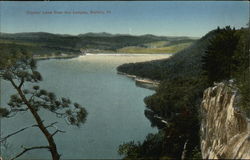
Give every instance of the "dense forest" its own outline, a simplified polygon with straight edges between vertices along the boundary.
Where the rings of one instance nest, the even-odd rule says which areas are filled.
[[[111,52],[149,52],[156,53],[177,52],[181,48],[185,48],[191,44],[196,40],[188,37],[165,37],[150,35],[146,35],[138,36],[117,34],[101,33],[92,33],[80,34],[75,36],[69,35],[54,34],[42,32],[36,32],[32,33],[19,33],[13,34],[1,33],[0,40],[0,48],[19,48],[21,47],[32,53],[36,55],[55,54],[81,54],[80,50],[85,50],[97,52],[104,52],[102,51]]]
[[[145,115],[151,122],[152,126],[158,127],[158,133],[154,134],[149,134],[143,142],[135,142],[133,141],[120,145],[118,153],[124,155],[125,159],[132,159],[136,158],[145,159],[152,158],[157,159],[172,158],[176,159],[185,158],[201,158],[199,133],[200,127],[200,118],[199,109],[204,89],[213,85],[214,82],[232,82],[238,88],[240,95],[240,109],[248,116],[250,116],[250,99],[249,95],[250,91],[249,56],[249,49],[250,39],[249,30],[245,28],[237,30],[228,26],[224,28],[218,28],[210,32],[203,37],[188,48],[179,52],[168,59],[159,60],[147,62],[126,64],[122,65],[117,68],[118,71],[142,77],[150,78],[154,80],[160,80],[161,82],[155,94],[144,99],[146,106]]]

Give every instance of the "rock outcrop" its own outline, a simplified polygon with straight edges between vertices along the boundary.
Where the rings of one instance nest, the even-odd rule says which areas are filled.
[[[219,83],[213,87],[206,89],[203,96],[203,100],[201,106],[201,115],[202,119],[201,126],[201,150],[203,159],[250,159],[250,128],[249,121],[237,108],[237,93],[235,89],[233,89],[232,85],[223,83]]]

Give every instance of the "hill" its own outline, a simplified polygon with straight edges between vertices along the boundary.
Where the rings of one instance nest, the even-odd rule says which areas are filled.
[[[174,53],[188,46],[196,40],[188,37],[168,37],[149,35],[136,36],[123,34],[111,34],[103,32],[101,33],[90,33],[75,35],[77,36],[71,35],[54,34],[42,32],[32,32],[28,33],[17,33],[13,34],[5,33],[1,33],[0,38],[0,48],[22,47],[30,51],[36,55],[53,54],[79,54],[83,51],[92,52],[110,52],[141,53]]]
[[[189,47],[177,53],[168,59],[158,60],[147,62],[125,64],[118,67],[117,70],[120,72],[161,81],[159,87],[154,94],[145,98],[144,101],[146,105],[145,116],[151,121],[151,125],[160,129],[157,134],[149,134],[143,142],[136,143],[132,141],[124,144],[119,147],[118,153],[125,155],[125,159],[134,159],[138,158],[143,159],[165,159],[169,158],[174,159],[201,159],[200,144],[200,119],[203,115],[200,111],[200,107],[204,90],[209,87],[215,82],[228,81],[233,81],[239,91],[240,97],[240,101],[237,108],[247,115],[250,115],[250,102],[249,93],[250,87],[249,78],[250,74],[249,69],[249,30],[243,28],[238,30],[232,29],[229,26],[222,29],[219,28],[210,32]],[[217,75],[224,75],[221,73],[229,73],[218,79]],[[224,62],[233,62],[228,64]]]
[[[216,31],[211,31],[199,40],[195,42],[189,47],[188,47],[177,53],[173,56],[171,58],[160,60],[158,60],[147,62],[134,63],[124,64],[118,67],[117,70],[120,72],[124,72],[132,75],[136,75],[141,77],[148,78],[155,80],[171,79],[173,78],[180,77],[193,76],[198,75],[201,71],[201,58],[204,54],[209,41],[214,35]]]

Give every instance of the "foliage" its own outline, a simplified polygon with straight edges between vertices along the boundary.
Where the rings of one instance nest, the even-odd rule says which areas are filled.
[[[236,81],[236,84],[239,89],[240,95],[241,95],[240,106],[246,113],[249,118],[250,116],[250,64],[249,66],[250,59],[249,55],[250,35],[250,31],[247,29],[242,29],[237,32],[238,36],[240,36],[239,42],[236,49],[234,53],[234,57],[233,58],[238,62],[236,66],[234,66],[235,70],[233,73],[233,75]]]
[[[123,144],[119,146],[118,153],[121,155],[125,155],[125,158],[123,158],[127,160],[134,159],[155,159],[161,155],[162,149],[161,151],[164,141],[164,136],[163,132],[160,132],[156,134],[148,134],[146,138],[143,143],[138,142],[136,143],[133,141],[126,143]]]
[[[245,75],[243,76],[237,77],[237,79],[236,84],[239,89],[240,95],[241,97],[239,103],[241,109],[245,112],[248,117],[250,117],[250,81],[249,83],[250,79],[250,73],[249,69],[246,69],[242,75]]]
[[[249,47],[250,41],[249,30],[243,28],[239,30],[231,29],[229,26],[222,29],[219,28],[216,30],[217,34],[214,38],[210,40],[210,44],[207,48],[206,53],[203,57],[203,63],[204,61],[203,68],[208,78],[211,85],[215,81],[221,81],[225,80],[234,79],[237,87],[238,87],[241,97],[241,99],[239,103],[241,107],[246,113],[250,117],[250,95],[249,97],[250,89],[250,84],[249,52]]]
[[[202,159],[202,157],[201,150],[197,147],[196,146],[192,152],[192,154],[191,158],[194,159]]]
[[[174,157],[179,159],[182,154],[184,142],[188,141],[187,156],[189,157],[191,156],[191,152],[195,147],[199,146],[199,125],[198,110],[201,100],[203,91],[207,86],[206,80],[202,77],[187,77],[183,79],[164,80],[161,84],[159,88],[155,94],[146,98],[145,99],[146,106],[151,110],[158,116],[162,117],[168,124],[164,126],[166,137],[165,142],[167,143],[165,149],[165,155]]]
[[[205,78],[201,76],[202,77],[192,77],[180,78],[176,78],[172,80],[166,80],[161,82],[160,86],[155,94],[144,99],[146,106],[151,110],[152,110],[160,116],[165,117],[170,117],[175,113],[179,113],[185,109],[185,110],[193,108],[195,108],[197,102],[196,101],[197,97],[201,97],[204,89],[207,87],[206,80]]]
[[[140,158],[138,157],[139,155],[139,150],[141,146],[140,142],[137,142],[137,145],[134,141],[130,141],[132,142],[125,143],[119,146],[119,147],[118,151],[119,155],[124,155],[128,156],[126,157],[127,159],[130,158]]]
[[[216,81],[217,82],[219,82],[223,80],[228,80],[232,78],[234,70],[236,69],[233,67],[238,65],[237,60],[234,59],[234,52],[238,43],[239,38],[237,34],[235,29],[232,29],[228,26],[222,29],[218,28],[216,31],[216,36],[211,39],[209,45],[206,50],[206,54],[202,57],[203,66],[202,67],[208,77],[209,80],[211,84]]]

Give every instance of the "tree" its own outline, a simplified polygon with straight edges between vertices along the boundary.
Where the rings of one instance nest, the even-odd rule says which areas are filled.
[[[202,58],[203,65],[202,67],[205,72],[207,75],[210,82],[211,83],[215,81],[218,81],[227,80],[231,79],[233,75],[234,67],[237,63],[233,57],[234,56],[234,52],[238,43],[239,39],[235,29],[232,29],[228,26],[222,29],[218,28],[214,37],[210,40],[210,44],[207,48],[206,53]]]
[[[248,117],[250,117],[250,95],[249,97],[250,89],[250,64],[249,66],[250,58],[250,53],[249,55],[250,49],[249,51],[250,45],[250,32],[249,28],[244,29],[243,27],[241,30],[239,30],[237,34],[240,36],[239,42],[236,49],[234,53],[235,53],[233,58],[238,62],[236,66],[235,67],[234,76],[236,80],[236,84],[239,90],[241,97],[240,103],[240,107],[245,111]]]
[[[171,159],[192,158],[194,149],[199,150],[199,131],[200,127],[198,115],[198,106],[200,106],[204,89],[207,88],[207,83],[203,76],[199,76],[195,77],[190,77],[180,78],[180,77],[170,80],[166,80],[162,81],[157,90],[156,93],[144,99],[147,109],[145,112],[146,117],[150,120],[152,126],[157,126],[159,132],[153,135],[149,134],[144,141],[145,142],[139,143],[130,142],[120,145],[118,152],[120,154],[125,155],[125,159],[167,159],[167,158]]]
[[[207,75],[209,81],[212,83],[215,81],[220,81],[232,79],[235,80],[236,85],[239,90],[241,99],[239,102],[241,108],[245,111],[248,116],[250,116],[250,99],[249,95],[250,89],[250,84],[249,82],[250,78],[249,57],[249,53],[250,35],[249,28],[242,28],[239,30],[232,29],[229,27],[222,29],[217,28],[216,35],[212,39],[206,51],[206,55],[203,58],[203,69]]]
[[[58,153],[56,144],[54,140],[54,136],[58,133],[63,131],[57,129],[52,132],[47,129],[53,127],[57,122],[45,125],[44,121],[40,115],[39,116],[39,111],[43,109],[49,111],[53,113],[57,116],[61,118],[65,118],[70,125],[74,125],[80,127],[86,120],[87,112],[82,106],[77,103],[73,103],[67,98],[57,98],[55,94],[40,88],[39,85],[32,85],[42,81],[42,77],[40,73],[36,70],[36,62],[29,53],[22,49],[15,49],[8,53],[3,51],[1,52],[0,67],[0,76],[5,80],[11,83],[11,84],[17,93],[11,96],[8,105],[8,107],[0,108],[0,117],[9,117],[14,116],[16,113],[29,111],[35,120],[36,124],[29,126],[39,128],[45,137],[48,143],[48,146],[36,146],[27,148],[23,147],[23,151],[11,159],[13,160],[19,157],[25,153],[31,150],[38,149],[48,149],[50,152],[53,160],[60,160],[60,154]],[[25,127],[5,137],[0,141],[2,141],[26,129],[30,127],[28,127]],[[29,88],[23,86],[26,83],[33,86]]]

